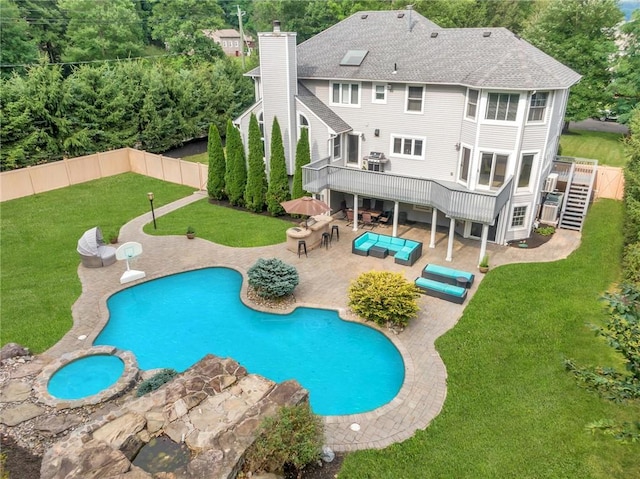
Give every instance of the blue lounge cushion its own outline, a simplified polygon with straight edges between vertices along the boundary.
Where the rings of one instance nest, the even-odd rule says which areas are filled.
[[[460,287],[420,277],[416,279],[415,284],[420,287],[427,289],[430,289],[448,294],[455,296],[462,297],[465,293],[465,288]]]
[[[471,281],[474,275],[471,273],[446,267],[433,264],[428,264],[424,269],[425,271],[442,276],[453,278],[463,277],[469,281]]]
[[[364,242],[356,245],[356,249],[364,251],[368,251],[370,248],[376,244],[374,241],[366,241]]]
[[[391,244],[395,245],[404,246],[405,244],[405,240],[401,238],[396,237],[392,237],[391,240]]]

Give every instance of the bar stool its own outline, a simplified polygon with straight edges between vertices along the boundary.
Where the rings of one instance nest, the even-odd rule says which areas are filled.
[[[302,252],[303,250],[306,258],[307,257],[308,257],[307,253],[306,242],[305,240],[299,240],[298,243],[298,257],[300,257]]]
[[[337,241],[339,241],[339,229],[338,225],[332,225],[331,233],[330,237],[330,241],[333,241],[333,236],[335,231],[336,235]]]
[[[329,233],[325,232],[323,233],[322,234],[321,243],[321,247],[324,246],[328,249],[331,241]]]

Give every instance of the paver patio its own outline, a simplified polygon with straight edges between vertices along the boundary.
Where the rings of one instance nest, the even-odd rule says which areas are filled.
[[[147,213],[127,223],[120,231],[120,242],[137,241],[143,245],[143,254],[132,263],[132,268],[144,271],[148,280],[171,274],[204,267],[219,266],[236,269],[244,275],[241,297],[246,301],[246,272],[258,258],[278,258],[296,267],[300,276],[300,283],[295,291],[296,305],[334,309],[345,319],[358,320],[347,309],[347,290],[350,282],[363,272],[374,270],[404,272],[408,281],[418,277],[422,268],[430,262],[476,273],[476,280],[469,292],[469,301],[481,283],[484,275],[477,273],[479,242],[456,238],[452,262],[445,262],[447,242],[445,233],[437,233],[436,249],[428,248],[430,231],[421,227],[404,225],[399,227],[398,235],[424,242],[423,256],[411,267],[395,264],[392,258],[382,259],[351,254],[351,240],[363,231],[354,232],[344,221],[336,220],[340,228],[340,241],[332,243],[329,249],[315,249],[300,257],[286,249],[284,242],[273,246],[250,248],[233,248],[212,243],[199,238],[190,241],[184,236],[149,236],[142,232],[143,226],[152,221],[151,214]],[[440,411],[446,396],[446,368],[434,346],[435,340],[455,325],[467,303],[459,305],[431,297],[421,295],[419,316],[402,332],[396,335],[383,330],[403,355],[405,363],[405,381],[398,395],[389,404],[370,412],[345,416],[324,417],[326,444],[339,451],[384,447],[411,437],[416,430],[425,428]],[[134,284],[121,285],[119,280],[125,268],[123,261],[105,268],[89,269],[79,265],[78,272],[82,285],[82,294],[72,308],[74,325],[64,338],[42,355],[45,362],[73,350],[89,348],[108,320],[107,298],[116,292]],[[551,261],[564,258],[578,247],[581,233],[558,229],[551,241],[535,249],[523,249],[492,245],[488,246],[492,268],[506,263]],[[164,214],[203,198],[205,193],[197,193],[155,210],[159,220]],[[391,226],[378,231],[391,235]]]

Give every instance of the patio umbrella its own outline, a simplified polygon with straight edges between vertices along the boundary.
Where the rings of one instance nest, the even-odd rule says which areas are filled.
[[[306,217],[324,213],[330,211],[330,207],[324,202],[308,196],[304,196],[299,198],[280,203],[287,213],[306,215]],[[305,219],[305,229],[307,226],[307,219]]]

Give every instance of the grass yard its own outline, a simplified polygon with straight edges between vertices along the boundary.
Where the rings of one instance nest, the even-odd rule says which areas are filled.
[[[563,156],[567,156],[593,159],[597,159],[599,164],[617,167],[623,167],[627,161],[627,157],[622,140],[624,135],[615,133],[580,130],[570,130],[570,133],[561,135],[561,150]]]
[[[233,247],[254,247],[282,243],[286,237],[286,230],[292,226],[291,222],[276,218],[233,209],[212,204],[205,198],[170,213],[158,219],[157,224],[157,230],[154,230],[152,222],[144,226],[144,232],[153,235],[185,235],[188,226],[192,226],[198,237],[220,244]]]
[[[208,152],[198,154],[189,156],[185,156],[182,160],[192,162],[201,163],[207,165],[209,160],[208,157]]]
[[[573,358],[580,364],[616,365],[618,360],[601,340],[595,337],[587,324],[600,322],[606,316],[598,297],[618,279],[621,252],[622,203],[602,199],[591,208],[584,230],[581,247],[566,260],[550,263],[506,265],[490,271],[454,329],[437,340],[436,345],[448,369],[448,392],[443,411],[427,429],[417,432],[413,438],[380,451],[372,450],[357,452],[346,457],[339,479],[488,478],[621,478],[640,477],[640,444],[622,444],[609,437],[587,433],[585,425],[603,418],[615,419],[620,422],[636,420],[640,417],[640,404],[615,404],[579,387],[573,377],[562,368],[564,358]]]
[[[1,343],[16,342],[28,347],[35,353],[40,353],[54,344],[70,329],[72,322],[71,307],[80,295],[81,287],[77,272],[80,261],[76,249],[78,240],[84,232],[94,226],[101,226],[105,239],[132,218],[149,211],[148,190],[155,193],[154,206],[161,206],[192,193],[192,188],[164,182],[137,174],[128,173],[2,203],[1,208],[0,235],[2,240],[0,280],[0,293]]]

